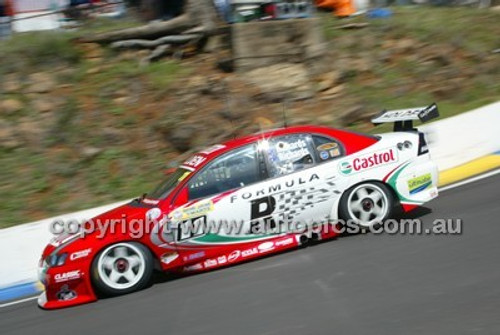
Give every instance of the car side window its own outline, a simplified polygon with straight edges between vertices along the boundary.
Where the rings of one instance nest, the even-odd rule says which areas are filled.
[[[312,135],[314,145],[317,155],[319,158],[320,162],[322,162],[335,159],[343,156],[344,152],[342,147],[339,142],[327,137],[318,135]]]
[[[261,145],[266,153],[269,163],[268,172],[270,178],[283,175],[314,166],[315,162],[315,157],[311,142],[310,135],[306,134],[294,134],[277,137],[267,140],[265,144]]]
[[[255,145],[250,145],[235,150],[216,159],[205,167],[188,181],[188,191],[190,200],[206,197],[251,184],[260,181],[259,163],[257,157]]]

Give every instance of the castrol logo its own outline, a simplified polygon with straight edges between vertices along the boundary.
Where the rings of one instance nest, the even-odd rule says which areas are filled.
[[[347,175],[353,173],[364,171],[369,169],[396,162],[398,161],[397,153],[395,149],[391,148],[363,155],[340,163],[339,168],[341,173]]]

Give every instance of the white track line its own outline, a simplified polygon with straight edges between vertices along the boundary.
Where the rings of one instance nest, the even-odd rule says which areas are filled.
[[[0,304],[0,308],[8,307],[14,305],[25,302],[30,301],[37,299],[38,299],[38,296],[34,296],[36,297],[31,297],[18,300],[10,302],[4,304]]]
[[[467,179],[463,181],[450,185],[440,188],[439,191],[445,191],[458,187],[481,180],[500,173],[500,169],[497,169],[481,175]],[[38,296],[34,297],[31,297],[3,304],[0,304],[0,308],[8,307],[14,305],[21,303],[38,299]]]
[[[493,176],[500,173],[500,169],[497,169],[471,178],[440,188],[439,191],[445,191],[458,187],[474,182]]]

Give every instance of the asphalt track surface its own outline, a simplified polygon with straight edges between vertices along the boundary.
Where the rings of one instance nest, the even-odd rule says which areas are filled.
[[[459,334],[500,334],[500,174],[443,193],[427,206],[430,210],[420,212],[424,225],[429,228],[435,218],[461,218],[463,222],[463,234],[454,236],[365,235],[345,237],[326,243],[207,273],[160,282],[141,292],[62,310],[44,311],[37,308],[35,300],[0,309],[0,334],[185,334]]]

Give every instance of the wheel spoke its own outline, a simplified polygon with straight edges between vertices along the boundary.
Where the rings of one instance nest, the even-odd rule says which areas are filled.
[[[360,214],[360,218],[363,223],[365,223],[369,221],[370,213],[371,212],[361,211]]]
[[[127,251],[126,247],[120,246],[122,247],[119,247],[115,248],[114,254],[116,258],[126,258],[128,254]]]
[[[132,270],[130,267],[126,272],[122,273],[122,274],[126,279],[129,283],[130,282],[134,281],[136,275]]]
[[[378,192],[374,192],[370,195],[371,199],[375,202],[373,203],[378,203],[382,198],[382,194]]]
[[[355,201],[352,201],[351,204],[351,210],[354,212],[361,212],[362,210],[361,201],[359,200]]]
[[[134,255],[127,257],[127,261],[128,261],[131,268],[133,268],[141,264],[141,261],[139,257],[140,256]]]
[[[372,213],[376,215],[377,217],[382,213],[383,209],[381,206],[375,205],[372,211]]]
[[[109,275],[109,280],[115,283],[117,283],[120,278],[121,278],[123,274],[118,272],[119,271],[114,270],[113,269]]]
[[[356,196],[357,195],[359,200],[361,200],[367,197],[368,196],[368,192],[365,188],[361,188],[356,192]]]
[[[109,256],[108,257],[107,256],[103,262],[103,265],[105,269],[109,270],[113,270],[114,263],[115,259]]]

